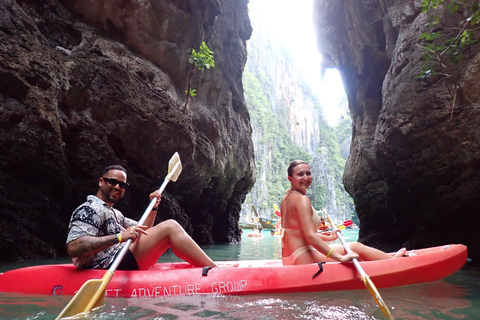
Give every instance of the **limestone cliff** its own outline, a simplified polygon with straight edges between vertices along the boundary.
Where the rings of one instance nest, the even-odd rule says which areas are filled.
[[[291,6],[297,6],[287,1],[280,2],[273,0],[249,0],[249,14],[253,29],[251,38],[248,42],[248,60],[244,74],[244,83],[245,95],[252,122],[256,169],[256,183],[247,197],[241,215],[241,221],[249,221],[254,214],[250,206],[254,205],[259,215],[266,218],[276,219],[274,205],[279,205],[290,185],[286,177],[286,169],[292,160],[299,158],[310,162],[315,180],[308,193],[316,209],[326,208],[332,217],[338,221],[351,214],[353,207],[353,202],[343,188],[342,177],[344,165],[338,150],[333,127],[329,127],[322,112],[329,107],[337,107],[332,105],[322,105],[321,94],[308,80],[308,76],[302,67],[298,57],[292,50],[291,37],[277,29],[277,25],[285,22],[281,14],[274,18],[264,18],[272,13],[272,6],[277,6],[273,10],[279,13],[284,11],[286,16],[291,15]],[[306,31],[293,23],[295,19],[286,22],[293,34]],[[303,3],[306,9],[304,15],[311,20],[311,8]],[[310,68],[315,69],[315,61],[311,61]],[[346,129],[351,132],[350,125]]]
[[[345,188],[353,197],[361,224],[360,241],[386,249],[393,249],[403,245],[412,248],[449,243],[463,243],[468,245],[471,257],[480,257],[477,228],[480,223],[480,199],[478,192],[480,185],[480,143],[478,139],[480,115],[478,109],[480,98],[478,79],[480,71],[479,43],[469,46],[463,53],[463,58],[457,66],[428,77],[416,79],[424,65],[422,47],[427,43],[420,39],[421,34],[431,32],[427,24],[430,13],[421,13],[420,1],[408,0],[378,0],[338,1],[316,0],[315,7],[319,47],[325,59],[325,66],[338,68],[342,75],[353,123],[353,136],[350,155],[344,175]],[[459,22],[465,18],[466,11],[449,12],[441,5],[435,13],[443,16],[436,28],[453,38],[458,31]]]
[[[148,194],[162,183],[168,169],[168,161],[175,151],[179,152],[184,169],[177,182],[169,184],[163,198],[158,220],[175,217],[200,244],[238,241],[240,234],[237,224],[241,204],[253,184],[254,163],[250,122],[243,96],[241,77],[246,60],[246,41],[252,33],[245,0],[97,1],[50,0],[42,1],[0,1],[0,226],[3,240],[0,244],[0,261],[54,256],[65,252],[66,229],[71,212],[89,194],[96,192],[98,178],[103,166],[115,163],[124,165],[129,172],[130,188],[118,206],[126,215],[138,219],[148,203]],[[214,51],[215,68],[195,73],[192,83],[197,95],[185,109],[189,49],[199,47],[203,40]]]

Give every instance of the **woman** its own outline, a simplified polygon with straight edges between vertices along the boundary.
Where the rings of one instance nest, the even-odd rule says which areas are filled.
[[[355,258],[365,260],[381,260],[402,257],[406,252],[405,248],[400,249],[394,256],[392,256],[384,252],[357,242],[348,245],[353,252],[347,253],[342,246],[337,244],[329,246],[323,241],[331,241],[336,239],[338,229],[334,229],[330,236],[323,236],[316,233],[320,225],[320,218],[311,204],[310,199],[306,196],[306,192],[312,183],[312,176],[310,168],[306,162],[299,160],[295,160],[290,165],[288,169],[288,179],[291,183],[291,187],[282,201],[281,206],[283,232],[282,237],[282,260],[284,265],[294,265],[336,260],[345,263]]]

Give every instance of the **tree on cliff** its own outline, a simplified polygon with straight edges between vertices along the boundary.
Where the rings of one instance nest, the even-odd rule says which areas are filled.
[[[202,71],[206,68],[214,67],[214,62],[213,53],[205,43],[203,40],[198,52],[193,48],[189,57],[189,63],[192,65],[188,73],[188,86],[186,92],[185,90],[186,95],[186,99],[184,107],[185,111],[190,100],[190,97],[196,97],[196,89],[191,88],[192,79],[196,68],[201,71]]]

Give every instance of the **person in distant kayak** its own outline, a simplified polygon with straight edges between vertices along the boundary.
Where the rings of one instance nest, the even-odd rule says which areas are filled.
[[[281,228],[282,228],[281,223],[281,218],[279,218],[275,224],[275,232],[280,232]]]
[[[127,240],[132,239],[132,244],[117,269],[122,270],[148,270],[156,263],[161,255],[169,248],[180,258],[195,266],[217,266],[204,252],[175,220],[170,219],[153,226],[161,196],[159,190],[152,192],[149,196],[151,202],[154,197],[158,199],[154,207],[143,225],[139,225],[136,221],[123,216],[121,212],[113,207],[123,196],[126,188],[128,187],[126,170],[121,166],[113,165],[105,168],[98,182],[99,188],[96,195],[87,196],[87,201],[75,209],[71,217],[66,244],[68,254],[72,259],[75,266],[79,269],[86,269],[93,268],[108,269],[115,259]]]
[[[347,253],[343,247],[337,244],[329,246],[323,241],[331,241],[336,239],[338,229],[334,229],[331,235],[327,237],[316,233],[320,226],[320,218],[311,204],[310,199],[306,196],[306,192],[312,183],[312,174],[309,166],[306,162],[299,160],[294,160],[288,168],[288,179],[291,185],[281,203],[282,223],[282,257],[283,265],[294,265],[330,261],[335,260],[344,263],[348,262],[355,258],[365,260],[379,260],[396,258],[401,257],[406,253],[406,249],[402,248],[393,256],[380,250],[355,242],[349,245],[353,252]]]
[[[329,227],[326,223],[325,220],[325,218],[321,217],[320,225],[319,230],[321,231],[325,231],[329,229]]]

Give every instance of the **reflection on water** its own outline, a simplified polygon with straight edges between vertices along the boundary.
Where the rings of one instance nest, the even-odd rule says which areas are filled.
[[[386,319],[366,290],[347,291],[239,296],[183,296],[129,299],[115,298],[107,298],[105,305],[83,319],[121,319],[129,320],[138,319],[301,319],[345,320],[362,319]],[[448,320],[459,319],[480,319],[480,268],[467,265],[457,273],[441,281],[427,284],[395,288],[380,289],[381,294],[396,320],[438,319]],[[17,319],[54,319],[72,297],[46,296],[6,295],[0,293],[0,319],[10,320]],[[249,260],[280,259],[281,249],[280,237],[271,235],[265,230],[263,238],[247,238],[248,230],[242,235],[242,243],[237,245],[219,245],[203,247],[214,260]],[[355,241],[358,235],[355,231],[343,231],[346,241]],[[179,261],[173,254],[167,253],[159,261]],[[60,261],[32,261],[29,265],[49,263],[64,263],[69,260]],[[0,271],[21,267],[17,265],[0,265]]]

